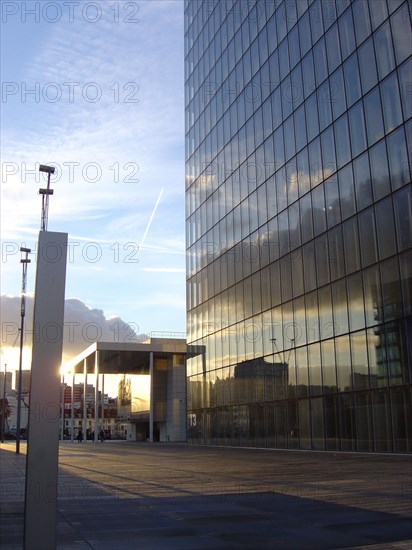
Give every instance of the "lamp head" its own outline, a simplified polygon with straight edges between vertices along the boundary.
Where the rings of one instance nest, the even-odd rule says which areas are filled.
[[[39,167],[39,171],[42,172],[44,172],[50,174],[54,174],[55,172],[55,167],[51,167],[46,165],[40,165]]]

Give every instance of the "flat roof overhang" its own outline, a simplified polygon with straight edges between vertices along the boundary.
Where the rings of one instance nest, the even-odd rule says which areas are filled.
[[[187,348],[185,339],[159,338],[153,338],[143,343],[129,343],[95,342],[86,349],[64,365],[64,373],[80,374],[84,373],[86,364],[87,375],[95,372],[96,356],[98,357],[98,370],[99,374],[139,374],[148,375],[150,372],[150,355],[152,352],[155,358],[166,358],[172,355],[182,355],[186,356]]]

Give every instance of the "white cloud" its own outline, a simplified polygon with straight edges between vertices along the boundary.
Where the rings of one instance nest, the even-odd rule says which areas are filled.
[[[127,323],[117,316],[106,316],[103,310],[90,307],[81,300],[73,298],[65,301],[63,354],[64,360],[70,359],[96,341],[115,342],[130,342],[137,341],[139,328],[135,323]],[[1,340],[3,348],[18,348],[19,344],[20,310],[21,297],[1,295],[1,304],[2,317],[1,328]],[[33,296],[29,295],[26,299],[25,335],[24,346],[31,347],[33,334],[37,329],[33,325]]]

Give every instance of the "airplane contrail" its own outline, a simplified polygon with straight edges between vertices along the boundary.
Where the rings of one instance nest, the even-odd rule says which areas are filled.
[[[160,192],[152,212],[150,217],[146,228],[141,242],[140,245],[140,250],[142,249],[147,236],[149,230],[156,211],[161,199],[162,195],[164,191],[164,187],[163,187]]]

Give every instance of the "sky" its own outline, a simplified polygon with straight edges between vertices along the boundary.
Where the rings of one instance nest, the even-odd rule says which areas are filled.
[[[50,198],[48,230],[68,233],[69,241],[67,272],[64,359],[68,359],[96,340],[133,341],[137,335],[153,332],[185,333],[184,136],[183,0],[99,1],[90,2],[2,1],[1,29],[2,98],[1,103],[1,229],[2,363],[7,360],[12,370],[16,364],[22,271],[19,248],[23,246],[33,249],[27,280],[28,312],[26,323],[29,333],[35,277],[36,250],[41,214],[41,199],[37,189],[47,186],[45,176],[37,171],[40,163],[57,168],[50,184],[55,193]],[[27,336],[23,368],[29,368],[31,338]]]

